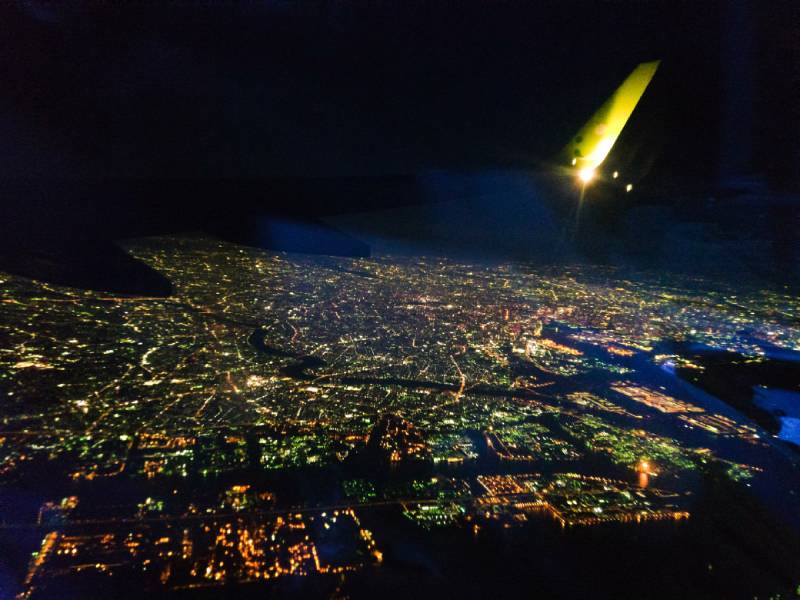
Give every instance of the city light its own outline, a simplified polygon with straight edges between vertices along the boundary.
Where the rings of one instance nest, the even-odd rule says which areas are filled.
[[[10,392],[9,409],[24,417],[25,430],[3,430],[0,445],[7,453],[0,474],[12,482],[53,457],[62,462],[66,483],[79,492],[47,497],[32,518],[45,536],[22,584],[22,598],[36,600],[48,586],[64,585],[75,568],[92,569],[105,575],[157,572],[163,591],[182,586],[212,587],[298,576],[353,573],[384,561],[382,544],[392,531],[359,526],[360,511],[391,510],[425,531],[444,527],[489,532],[493,526],[512,529],[536,519],[551,519],[567,528],[688,518],[698,476],[714,464],[734,483],[758,477],[764,467],[730,461],[713,443],[742,444],[756,457],[767,447],[758,430],[651,373],[667,359],[684,371],[703,373],[696,363],[656,351],[662,341],[687,332],[703,346],[760,357],[764,344],[790,352],[800,348],[800,332],[785,307],[796,312],[797,298],[783,293],[731,295],[728,288],[675,275],[654,282],[630,280],[586,265],[564,273],[507,264],[482,265],[461,260],[389,257],[354,259],[271,253],[193,236],[130,242],[126,250],[179,284],[181,301],[107,295],[49,286],[12,275],[3,275],[4,308],[0,322],[9,333],[9,352],[0,355],[1,379]],[[133,489],[128,503],[105,506],[102,489]],[[318,474],[317,502],[305,504],[296,491]],[[375,478],[366,470],[340,477],[353,458],[387,475]],[[740,306],[780,307],[765,325],[762,310],[740,311]],[[81,512],[100,515],[90,530],[82,526]],[[328,550],[341,542],[350,550],[339,556]],[[492,458],[491,472],[482,472],[485,455]],[[184,482],[202,481],[201,494]],[[56,402],[34,403],[45,392]],[[708,303],[695,310],[699,295]],[[744,340],[742,330],[758,332]]]

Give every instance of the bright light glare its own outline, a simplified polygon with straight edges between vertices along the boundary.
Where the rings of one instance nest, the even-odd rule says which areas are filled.
[[[595,171],[590,168],[586,168],[580,170],[578,174],[579,178],[585,183],[589,183],[593,179],[595,175]]]
[[[603,162],[613,146],[617,138],[609,136],[601,139],[597,142],[595,147],[585,158],[597,167]]]
[[[630,184],[627,184],[625,188],[626,192],[631,192],[633,188],[633,185],[629,183]]]
[[[615,180],[619,175],[618,171],[614,171],[612,174],[612,176]]]

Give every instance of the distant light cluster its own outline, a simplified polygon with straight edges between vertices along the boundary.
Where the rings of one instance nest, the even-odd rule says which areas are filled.
[[[765,468],[728,457],[716,441],[748,447],[756,460],[769,444],[759,428],[688,398],[670,370],[675,366],[702,369],[663,344],[690,342],[760,360],[767,348],[800,351],[800,300],[777,292],[736,293],[700,279],[631,279],[605,267],[534,268],[523,264],[480,265],[434,258],[345,259],[271,253],[194,237],[141,240],[128,246],[131,253],[171,279],[176,293],[168,298],[125,297],[65,288],[2,274],[0,385],[4,398],[0,421],[0,485],[12,488],[47,468],[47,501],[18,526],[40,527],[44,541],[31,563],[20,597],[33,598],[65,577],[112,576],[120,569],[134,569],[152,589],[175,589],[355,571],[382,562],[381,528],[364,529],[359,519],[365,511],[394,509],[422,527],[514,527],[542,515],[566,526],[685,518],[691,510],[689,474],[718,466],[734,481],[747,481]],[[131,491],[126,505],[105,506],[98,491],[117,487]],[[339,556],[325,555],[331,545],[348,549]],[[298,485],[310,477],[320,484],[314,489]]]

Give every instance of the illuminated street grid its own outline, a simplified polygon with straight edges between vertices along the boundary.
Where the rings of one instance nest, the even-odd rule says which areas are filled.
[[[687,497],[677,492],[642,487],[624,481],[566,472],[545,476],[541,474],[515,474],[478,476],[477,485],[484,493],[467,502],[444,498],[435,501],[417,502],[404,504],[404,515],[426,529],[471,523],[480,530],[481,524],[498,521],[506,527],[522,524],[532,515],[545,514],[564,526],[582,526],[614,521],[621,522],[638,522],[667,519],[680,520],[690,517],[686,509]]]
[[[49,588],[58,590],[71,583],[92,577],[113,578],[117,573],[135,571],[142,580],[177,590],[188,588],[203,588],[233,582],[250,582],[313,574],[339,574],[359,569],[366,564],[379,563],[382,557],[369,530],[363,528],[353,510],[344,509],[314,514],[284,514],[269,518],[238,517],[226,519],[210,518],[178,523],[157,523],[133,528],[124,533],[110,532],[86,534],[48,533],[26,577],[25,590],[19,597],[29,598]],[[337,552],[331,553],[328,549],[335,545]]]
[[[645,387],[632,384],[628,382],[620,382],[610,386],[611,389],[647,406],[654,408],[664,413],[701,413],[705,411],[701,408],[688,403],[677,400],[657,391],[651,390]]]
[[[623,481],[571,473],[564,473],[546,477],[536,474],[481,476],[480,483],[486,491],[486,495],[478,500],[475,518],[527,521],[526,513],[545,511],[562,525],[592,525],[608,521],[635,522],[666,519],[680,520],[690,516],[682,506],[686,501],[680,494],[651,488],[642,489]]]
[[[485,520],[526,521],[532,513],[546,513],[565,525],[687,517],[691,487],[682,476],[719,463],[735,481],[757,477],[768,436],[740,417],[687,396],[664,367],[680,359],[658,349],[663,340],[692,342],[761,359],[769,349],[800,351],[800,299],[772,291],[734,292],[701,280],[628,279],[613,270],[596,267],[547,270],[516,264],[478,265],[440,259],[394,258],[348,259],[277,254],[196,237],[139,240],[128,251],[169,277],[176,290],[170,298],[125,297],[75,290],[2,274],[0,382],[4,402],[0,425],[0,484],[12,487],[44,463],[59,465],[52,482],[69,497],[41,508],[42,547],[31,563],[24,589],[26,598],[55,578],[133,566],[159,585],[181,587],[349,569],[380,561],[379,540],[360,526],[355,511],[393,503],[426,529],[441,524],[480,526]],[[65,531],[94,512],[69,490],[128,478],[149,482],[213,478],[228,473],[243,478],[212,507],[177,492],[180,503],[149,497],[134,498],[128,520],[100,519],[100,534]],[[367,474],[341,480],[335,511],[324,513],[318,501],[284,503],[280,489],[253,491],[245,475],[323,469],[365,459],[384,466],[420,465],[429,469],[474,469],[470,474],[378,481]],[[335,520],[354,550],[338,563],[320,555],[318,542]],[[750,449],[747,462],[716,447],[719,441]],[[505,468],[525,468],[528,475],[508,473]]]

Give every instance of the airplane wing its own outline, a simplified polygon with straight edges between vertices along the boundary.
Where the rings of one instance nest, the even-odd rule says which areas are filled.
[[[584,181],[589,181],[593,176],[595,171],[603,162],[611,150],[658,68],[660,61],[653,61],[639,64],[610,97],[592,116],[589,120],[571,140],[564,150],[566,157]]]

